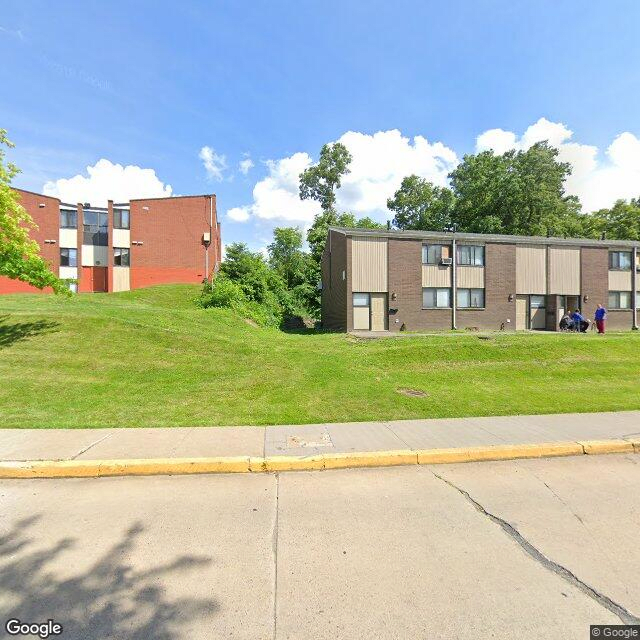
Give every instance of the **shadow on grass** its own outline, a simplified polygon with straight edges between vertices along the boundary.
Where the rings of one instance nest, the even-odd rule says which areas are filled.
[[[59,329],[60,324],[56,322],[44,320],[25,322],[10,322],[11,315],[4,315],[0,317],[0,349],[12,346],[15,343],[35,336],[53,332]]]
[[[219,606],[215,601],[191,598],[168,599],[162,586],[162,579],[171,573],[195,569],[211,562],[210,558],[188,555],[176,557],[172,562],[151,568],[138,569],[129,563],[136,541],[145,528],[139,523],[133,525],[124,534],[121,540],[100,556],[92,557],[90,548],[85,549],[91,563],[80,572],[65,564],[64,553],[76,545],[76,538],[64,538],[45,548],[28,534],[29,528],[41,518],[35,515],[17,522],[0,536],[0,603],[3,627],[7,620],[15,618],[28,623],[42,622],[52,619],[63,626],[62,638],[89,640],[108,638],[134,640],[174,640],[185,636],[185,632],[201,617],[219,611]],[[63,577],[56,570],[64,566]]]

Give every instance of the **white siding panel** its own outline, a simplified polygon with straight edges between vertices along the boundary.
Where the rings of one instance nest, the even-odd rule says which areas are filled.
[[[59,246],[62,248],[77,248],[77,229],[59,229]]]
[[[77,279],[78,275],[77,268],[75,267],[61,266],[59,268],[59,275],[60,279]]]
[[[82,255],[81,266],[108,266],[108,247],[104,246],[82,245]]]
[[[113,239],[113,247],[122,248],[130,248],[130,230],[126,229],[112,229]]]

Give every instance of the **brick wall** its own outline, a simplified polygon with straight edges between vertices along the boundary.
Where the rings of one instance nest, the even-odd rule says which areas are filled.
[[[481,310],[457,310],[457,328],[462,329],[473,327],[490,330],[499,330],[504,323],[504,330],[515,330],[516,257],[516,248],[514,244],[485,244],[485,308]],[[514,294],[514,300],[509,302],[509,294]]]
[[[163,283],[200,283],[205,277],[205,248],[202,242],[203,233],[209,232],[210,210],[210,196],[191,196],[155,199],[132,200],[130,204],[131,216],[131,289]],[[213,223],[211,244],[209,248],[209,271],[213,272],[220,259],[220,228],[217,222],[216,202],[213,196]],[[141,241],[142,245],[132,244]]]
[[[342,234],[331,231],[322,256],[322,283],[323,287],[321,296],[322,306],[322,320],[323,328],[343,331],[347,329],[347,283],[346,278],[347,266],[347,238]],[[341,278],[344,270],[345,279]]]
[[[60,203],[59,199],[54,198],[17,189],[15,190],[20,197],[20,203],[32,217],[38,228],[30,231],[30,237],[36,241],[40,247],[42,257],[49,263],[54,274],[58,275],[60,262],[59,229]],[[0,276],[0,294],[9,293],[30,293],[51,292],[49,288],[42,291],[23,282]],[[45,240],[55,240],[55,244],[45,244]],[[43,209],[38,206],[44,204]]]

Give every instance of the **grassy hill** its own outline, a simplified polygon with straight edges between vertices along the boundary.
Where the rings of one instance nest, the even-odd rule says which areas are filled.
[[[172,426],[281,424],[530,413],[581,412],[640,408],[640,336],[628,333],[606,335],[494,334],[487,341],[469,333],[367,341],[336,333],[289,333],[254,327],[227,311],[198,309],[191,303],[199,288],[181,285],[157,287],[119,294],[80,295],[67,300],[45,295],[0,296],[0,427],[29,427]],[[425,392],[425,397],[410,397],[397,391],[405,387]]]

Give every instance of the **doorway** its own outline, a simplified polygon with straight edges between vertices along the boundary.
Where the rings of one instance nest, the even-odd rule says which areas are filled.
[[[528,329],[529,323],[528,324],[529,309],[529,305],[528,296],[516,296],[516,330],[524,330]]]
[[[371,293],[371,331],[386,331],[388,327],[387,293]]]
[[[82,267],[82,290],[86,292],[107,292],[107,267],[84,266],[86,267]]]

